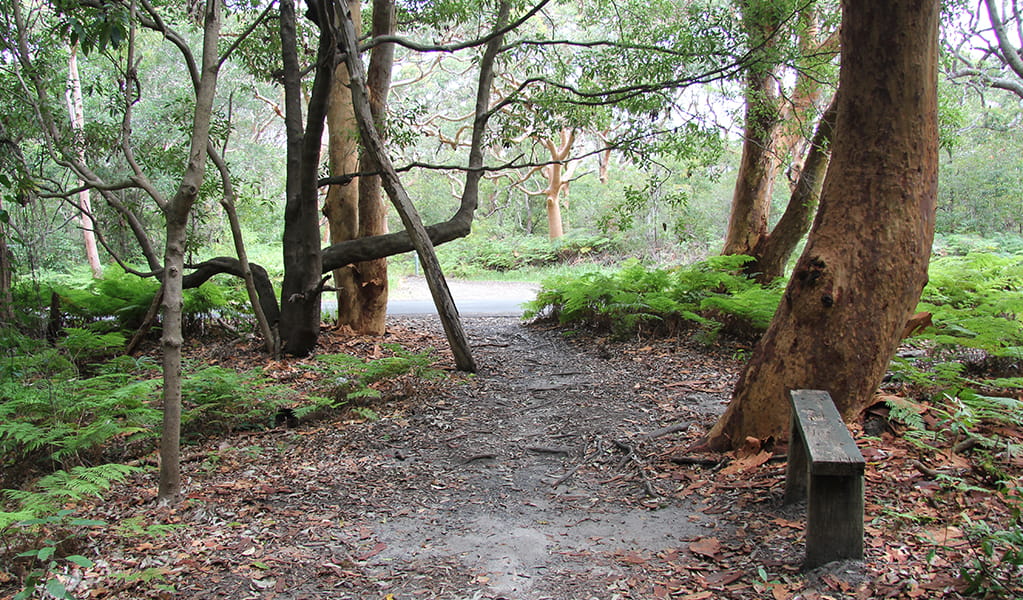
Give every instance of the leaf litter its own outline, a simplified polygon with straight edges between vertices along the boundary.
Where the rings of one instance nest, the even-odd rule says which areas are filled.
[[[475,377],[453,372],[439,325],[431,319],[407,317],[393,321],[386,339],[414,352],[433,346],[448,376],[438,380],[400,381],[372,403],[378,421],[339,411],[291,428],[239,433],[189,448],[185,455],[185,498],[177,508],[156,508],[157,473],[152,468],[110,491],[103,504],[76,506],[76,514],[123,526],[91,531],[86,542],[94,565],[66,576],[68,590],[81,598],[452,599],[700,599],[959,598],[964,585],[958,571],[980,551],[962,523],[1014,508],[981,487],[949,488],[912,464],[923,460],[935,469],[962,469],[963,458],[954,454],[926,456],[889,431],[877,442],[853,430],[867,458],[865,561],[836,563],[802,573],[804,506],[783,506],[784,461],[756,441],[732,456],[691,456],[686,450],[708,429],[727,402],[746,349],[726,342],[711,349],[684,337],[622,342],[519,323],[515,318],[477,317],[464,320],[481,369]],[[219,360],[240,369],[255,365],[301,392],[317,383],[300,376],[294,359],[268,362],[253,348],[247,353],[234,349],[236,358]],[[379,340],[326,333],[320,350],[369,357],[382,355]],[[193,348],[193,359],[230,354],[223,348]],[[169,526],[161,536],[141,533],[149,525]]]

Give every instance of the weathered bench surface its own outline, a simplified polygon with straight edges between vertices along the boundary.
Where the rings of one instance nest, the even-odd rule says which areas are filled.
[[[796,414],[792,424],[799,428],[800,436],[804,441],[810,464],[810,474],[815,475],[846,475],[864,472],[864,458],[850,435],[829,394],[819,390],[792,390],[792,406]]]

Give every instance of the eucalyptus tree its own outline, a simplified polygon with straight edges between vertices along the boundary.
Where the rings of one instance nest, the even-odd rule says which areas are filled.
[[[952,2],[945,20],[944,33],[944,49],[948,59],[946,74],[954,80],[969,82],[979,89],[990,88],[1005,90],[1023,100],[1023,15],[1019,0],[980,0],[977,11],[973,11],[963,2]]]
[[[739,379],[730,404],[705,442],[712,448],[738,447],[747,437],[784,439],[789,425],[787,392],[801,388],[829,390],[842,416],[851,418],[870,402],[899,343],[907,319],[916,306],[926,280],[934,228],[938,154],[937,83],[939,1],[935,0],[896,0],[870,3],[842,0],[840,76],[832,157],[814,223],[778,310]]]
[[[743,150],[733,194],[723,254],[748,254],[755,259],[748,268],[766,281],[782,275],[786,261],[798,242],[809,228],[828,162],[828,149],[834,114],[825,109],[833,84],[834,61],[838,43],[837,8],[830,2],[821,0],[782,2],[755,0],[744,0],[738,3],[743,16],[743,27],[752,56],[745,69]],[[790,199],[785,213],[771,231],[769,226],[775,182],[786,163],[790,185]],[[818,121],[817,133],[812,135],[813,123]]]

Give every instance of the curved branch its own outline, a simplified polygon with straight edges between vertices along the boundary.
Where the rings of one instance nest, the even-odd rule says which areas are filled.
[[[548,4],[551,0],[539,0],[541,1],[518,19],[502,27],[498,28],[481,38],[453,44],[420,44],[396,35],[377,36],[360,46],[360,51],[365,51],[382,44],[391,43],[412,50],[420,52],[442,52],[449,53],[465,49],[484,46],[514,30],[534,16]]]
[[[1013,47],[1009,40],[1004,23],[993,0],[984,0],[988,11],[993,30],[998,41],[1001,59],[1018,77],[1023,77],[1023,58],[1020,58],[1019,49]]]

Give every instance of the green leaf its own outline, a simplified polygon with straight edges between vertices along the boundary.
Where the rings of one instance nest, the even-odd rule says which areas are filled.
[[[89,559],[83,556],[79,555],[71,555],[66,557],[66,560],[79,566],[83,568],[90,568],[96,565],[95,563]]]
[[[46,546],[38,550],[37,557],[40,561],[45,561],[51,558],[54,554],[56,549],[52,546]]]
[[[50,578],[46,584],[46,589],[48,593],[54,597],[75,600],[74,597],[69,594],[64,585],[58,578]]]

